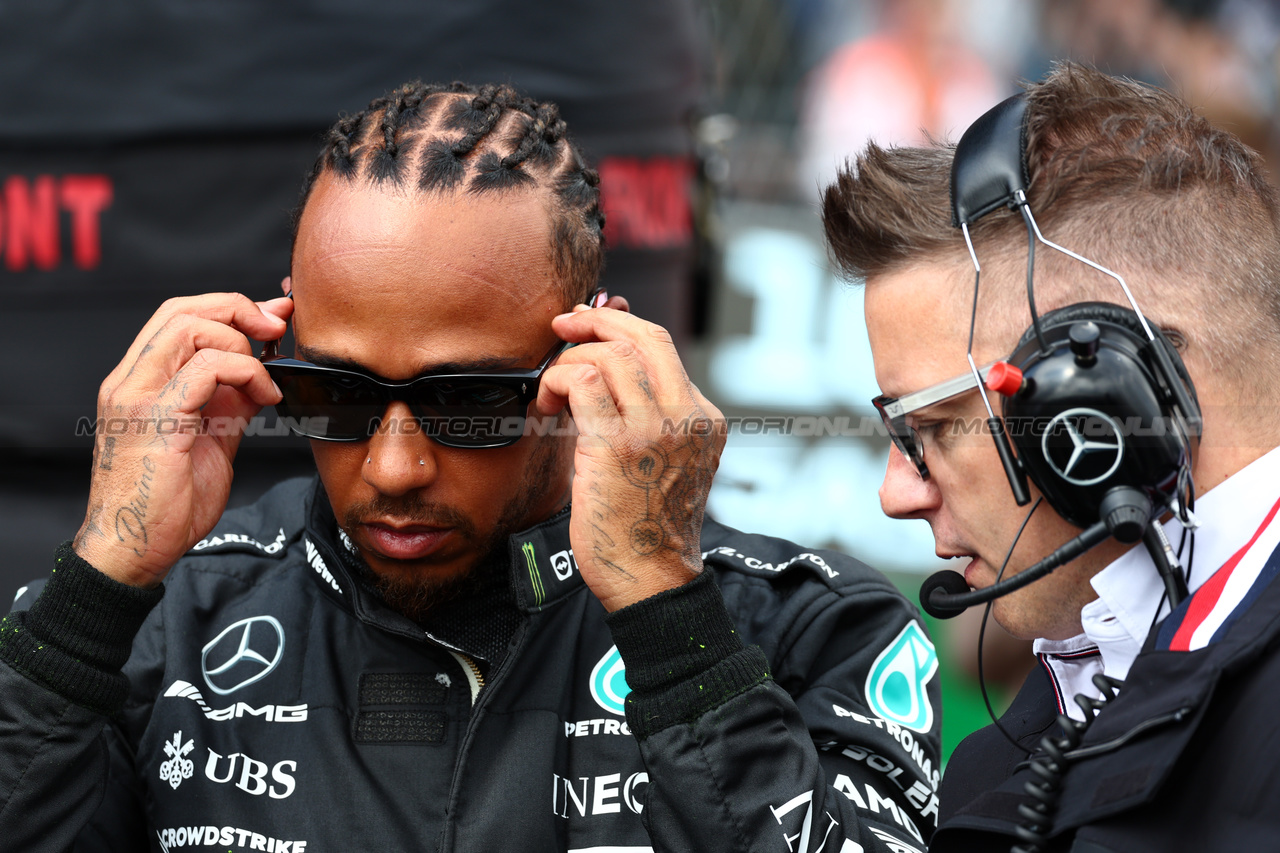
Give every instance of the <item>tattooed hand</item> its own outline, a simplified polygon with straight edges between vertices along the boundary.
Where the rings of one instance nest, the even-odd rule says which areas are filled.
[[[216,524],[228,500],[234,457],[246,420],[281,396],[252,351],[248,336],[261,340],[280,338],[292,309],[292,300],[280,298],[258,304],[239,294],[211,294],[168,300],[145,325],[122,360],[101,385],[98,400],[98,423],[88,512],[72,546],[81,557],[112,578],[136,586],[156,586],[172,565]]]
[[[563,339],[584,343],[565,352],[543,377],[538,403],[541,414],[553,414],[567,404],[580,434],[576,444],[570,533],[576,561],[586,583],[610,612],[691,580],[702,569],[700,538],[706,499],[725,442],[724,423],[720,412],[690,383],[668,334],[663,329],[614,307],[590,309],[581,306],[553,320],[553,328]],[[626,308],[626,302],[616,297],[607,304]]]

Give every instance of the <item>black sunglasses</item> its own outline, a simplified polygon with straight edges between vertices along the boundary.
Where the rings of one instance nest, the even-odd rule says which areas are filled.
[[[278,355],[278,341],[266,342],[260,359],[284,397],[275,408],[293,432],[308,438],[332,441],[363,441],[385,428],[425,434],[444,446],[459,448],[493,448],[511,446],[524,435],[529,404],[537,397],[541,377],[557,357],[575,344],[557,341],[535,368],[452,374],[429,374],[403,382],[388,382],[360,372],[323,366]],[[393,401],[405,402],[415,417],[406,421],[384,422],[386,410]],[[607,297],[600,290],[588,303],[597,308]]]

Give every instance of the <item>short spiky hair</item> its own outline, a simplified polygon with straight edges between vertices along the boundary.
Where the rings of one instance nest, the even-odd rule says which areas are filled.
[[[1170,92],[1073,64],[1058,63],[1044,81],[1027,87],[1029,204],[1046,237],[1125,274],[1144,308],[1162,323],[1182,331],[1208,364],[1229,371],[1260,345],[1280,361],[1280,204],[1260,156],[1231,134],[1214,127]],[[941,145],[926,149],[883,149],[873,143],[825,190],[822,209],[829,246],[841,268],[855,279],[896,272],[918,263],[970,264],[960,231],[951,225],[949,183],[954,146]],[[1020,215],[1003,209],[982,219],[970,230],[985,272],[1016,282],[1024,266],[1026,236]],[[1043,309],[1089,298],[1122,303],[1123,297],[1110,281],[1065,264],[1054,251],[1037,253],[1037,301]],[[993,295],[987,316],[1008,308],[1008,315],[1030,321],[1017,287],[1003,287],[1002,296]]]
[[[464,192],[478,194],[520,190],[545,191],[551,203],[551,261],[569,304],[585,301],[597,284],[604,264],[604,215],[600,206],[598,173],[587,167],[581,152],[570,141],[556,105],[525,98],[510,87],[491,84],[477,87],[459,82],[427,85],[415,80],[370,103],[364,111],[342,118],[329,130],[324,147],[304,183],[301,200],[294,213],[294,238],[306,203],[318,178],[326,172],[344,180],[412,186],[424,193]]]

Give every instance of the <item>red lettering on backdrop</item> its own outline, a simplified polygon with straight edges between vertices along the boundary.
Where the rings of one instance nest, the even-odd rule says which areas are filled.
[[[97,267],[101,260],[101,237],[99,224],[101,212],[110,205],[113,199],[113,188],[110,179],[104,175],[68,175],[63,178],[61,185],[61,204],[71,215],[71,232],[72,256],[76,265],[82,269],[91,269]]]
[[[69,212],[72,261],[81,269],[92,269],[100,264],[102,256],[100,214],[114,201],[112,180],[105,174],[62,176],[40,175],[31,180],[21,176],[10,176],[4,181],[0,201],[0,250],[4,251],[6,268],[19,273],[32,265],[41,270],[55,269],[61,261],[60,239],[61,211]]]
[[[17,176],[8,178],[4,186],[4,200],[8,215],[6,264],[10,270],[18,271],[26,268],[32,259],[37,269],[48,270],[56,267],[59,259],[58,214],[55,179],[51,176],[43,175],[36,178],[33,189],[25,178]]]
[[[691,239],[692,227],[689,189],[693,173],[693,164],[689,158],[675,157],[636,158],[610,157],[602,160],[599,165],[601,204],[606,216],[605,237],[609,246],[648,249],[669,248],[687,243]]]

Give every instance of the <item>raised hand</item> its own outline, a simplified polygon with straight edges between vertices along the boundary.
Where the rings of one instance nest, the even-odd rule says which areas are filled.
[[[666,330],[612,307],[579,309],[555,319],[552,327],[563,339],[583,343],[567,351],[544,375],[538,401],[539,412],[552,415],[567,404],[580,434],[576,446],[570,536],[582,577],[610,612],[689,581],[702,569],[700,539],[706,500],[726,437],[722,415],[691,383]],[[607,304],[626,306],[619,299]]]
[[[281,398],[278,390],[254,355],[249,339],[268,340],[282,336],[294,304],[285,297],[257,303],[240,294],[208,294],[168,300],[148,321],[123,358],[100,386],[91,493],[86,517],[72,545],[81,557],[117,581],[148,588],[161,582],[171,566],[215,525],[229,497],[233,460],[247,420]]]

